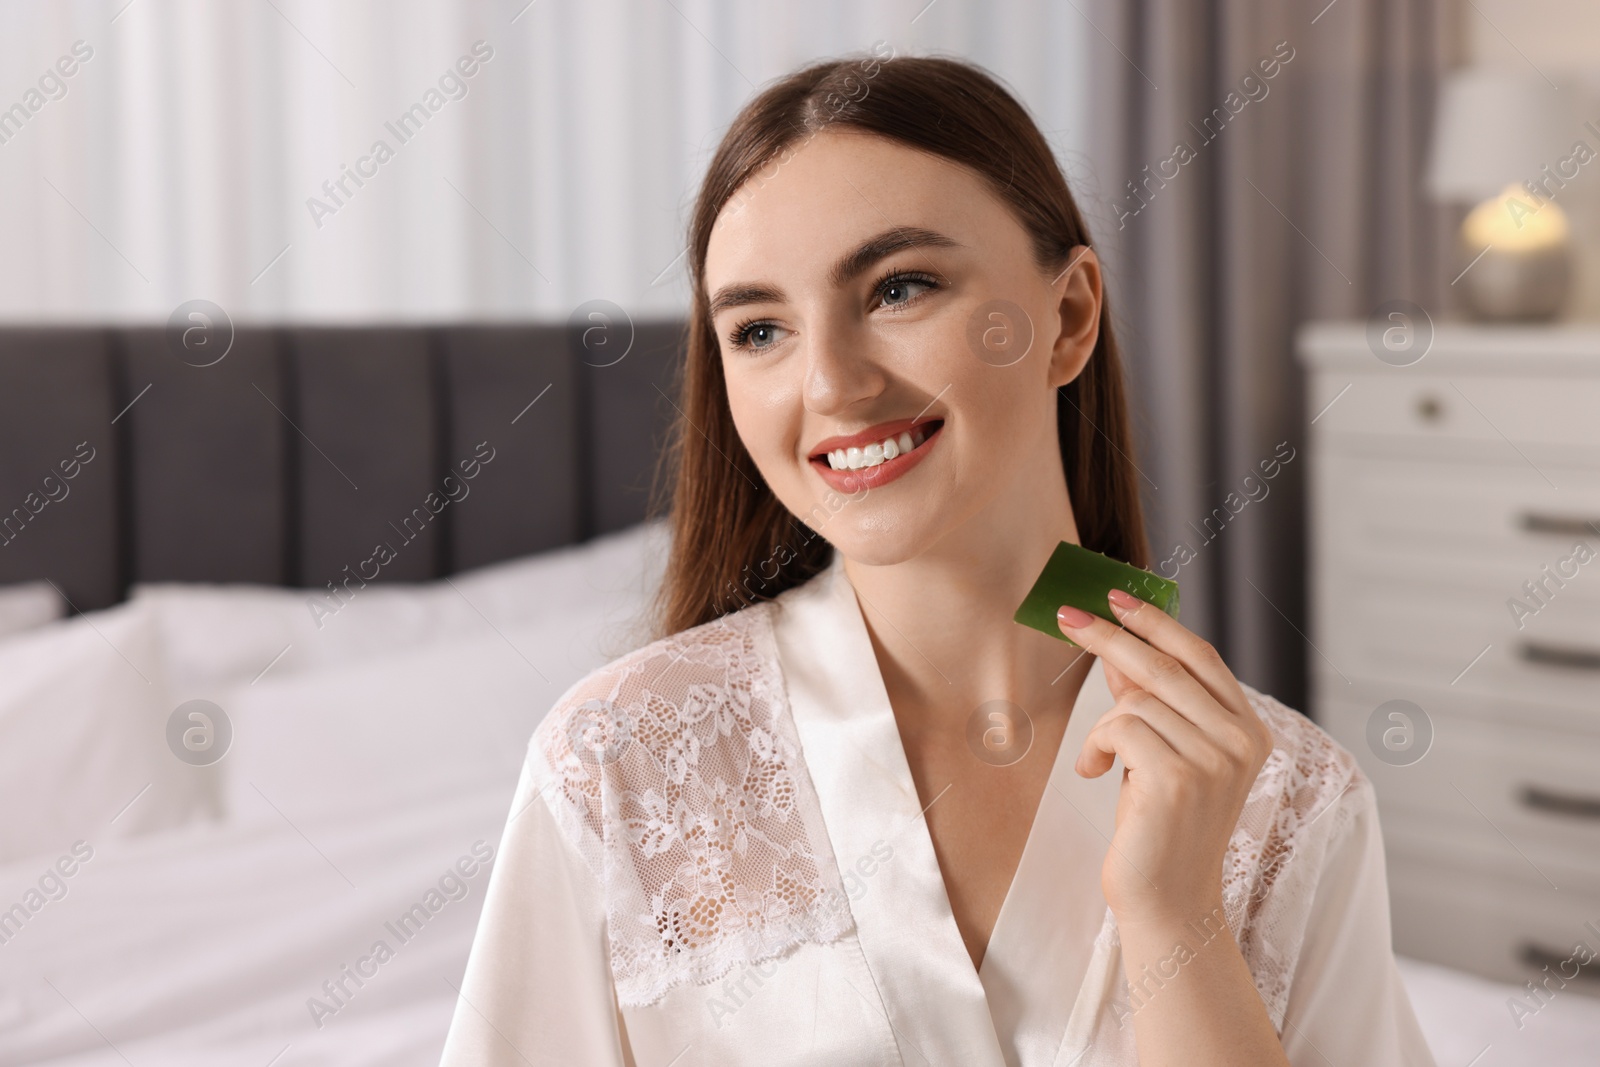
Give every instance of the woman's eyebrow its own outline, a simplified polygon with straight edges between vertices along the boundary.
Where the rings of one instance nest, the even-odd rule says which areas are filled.
[[[743,283],[735,283],[719,289],[709,302],[709,314],[713,319],[722,311],[732,308],[751,304],[768,303],[781,303],[785,298],[782,290],[767,285]]]
[[[927,247],[959,247],[959,242],[935,231],[913,227],[895,227],[884,231],[870,238],[838,261],[830,273],[830,279],[835,286],[842,286],[869,268],[878,261],[896,252],[910,248]]]
[[[830,272],[830,281],[837,286],[842,286],[871,267],[876,262],[896,252],[910,248],[929,247],[960,247],[959,242],[935,231],[914,227],[898,227],[886,230],[868,239],[856,248],[839,259]],[[782,303],[786,297],[783,291],[770,285],[755,283],[734,283],[719,289],[709,301],[709,315],[714,318],[723,311],[739,306],[761,303]]]

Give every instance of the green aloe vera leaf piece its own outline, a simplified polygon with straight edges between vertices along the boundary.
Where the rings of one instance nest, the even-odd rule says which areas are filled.
[[[1177,620],[1179,612],[1179,593],[1177,582],[1063,540],[1057,547],[1014,616],[1015,621],[1070,643],[1057,624],[1057,611],[1061,605],[1071,605],[1112,622],[1118,622],[1105,596],[1111,588],[1120,588],[1154,605]]]

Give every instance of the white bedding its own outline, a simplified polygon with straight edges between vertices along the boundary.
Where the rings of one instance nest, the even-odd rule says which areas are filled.
[[[5,977],[0,993],[0,1062],[8,1064],[255,1064],[300,1065],[437,1063],[463,965],[487,880],[486,868],[461,881],[467,895],[445,903],[404,943],[387,928],[480,841],[494,848],[507,815],[509,790],[499,781],[476,791],[392,810],[239,825],[205,824],[104,844],[71,880],[68,895],[44,908],[0,951]],[[339,1005],[321,987],[364,956],[380,938],[389,944],[394,958],[368,967],[377,971]],[[0,872],[0,886],[38,877],[42,862],[24,862]],[[313,996],[336,1010],[318,1020],[307,1005]]]
[[[44,811],[39,830],[12,837],[36,847],[0,857],[0,910],[36,891],[44,903],[0,943],[0,1063],[64,1067],[388,1065],[437,1064],[488,876],[473,854],[498,845],[527,737],[558,693],[641,634],[629,628],[660,565],[660,530],[637,530],[586,546],[497,567],[429,586],[367,590],[318,632],[299,592],[165,586],[139,590],[131,612],[157,626],[157,638],[125,621],[105,631],[141,643],[139,664],[168,703],[200,696],[223,705],[237,727],[233,747],[222,761],[176,783],[211,792],[208,809],[174,806],[111,827],[108,815],[133,792],[119,779],[99,797],[94,774],[67,775],[78,795]],[[1474,1067],[1594,1063],[1600,1036],[1600,1001],[1566,992],[1517,1032],[1504,1003],[1512,988],[1403,959],[1402,971],[1441,1067]],[[49,765],[82,739],[81,720],[57,749],[0,750],[0,780],[46,791],[72,768]],[[390,927],[415,904],[428,919],[404,942]],[[84,653],[93,631],[60,622],[61,643]],[[102,714],[113,715],[127,698],[129,676],[104,667],[123,692],[106,696]],[[337,1000],[323,988],[348,966],[370,970],[360,987],[348,976]],[[44,727],[18,704],[10,726],[39,736]],[[97,709],[84,680],[73,699],[90,714]],[[393,953],[381,964],[369,956],[380,939]],[[14,641],[41,641],[38,632],[0,643],[1,661]],[[11,697],[0,674],[0,710]]]
[[[365,589],[319,629],[302,590],[160,586],[139,588],[127,604],[0,644],[0,741],[0,797],[7,812],[33,811],[0,835],[0,1064],[281,1064],[437,1063],[487,879],[487,867],[464,879],[455,865],[499,844],[527,738],[564,688],[641,637],[638,623],[662,561],[660,528],[639,528],[579,547],[490,567],[435,584]],[[189,767],[168,753],[162,727],[175,704],[198,696],[218,703],[235,727],[232,748],[215,766]],[[382,938],[394,953],[346,997],[330,997],[321,985],[362,960]],[[385,929],[415,903],[440,908],[408,942]]]
[[[1558,993],[1535,1015],[1523,1017],[1520,1029],[1508,1005],[1508,999],[1526,1000],[1526,990],[1427,962],[1400,958],[1399,967],[1420,1022],[1439,1067],[1589,1067],[1600,1064],[1600,999],[1571,987]]]

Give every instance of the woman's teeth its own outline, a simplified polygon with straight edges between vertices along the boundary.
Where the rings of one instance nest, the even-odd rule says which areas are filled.
[[[911,451],[922,444],[928,436],[919,427],[860,448],[837,449],[827,455],[831,469],[860,469],[877,466],[900,455]]]

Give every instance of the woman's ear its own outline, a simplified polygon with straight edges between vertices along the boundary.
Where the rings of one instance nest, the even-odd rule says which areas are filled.
[[[1090,246],[1082,245],[1071,249],[1065,267],[1050,284],[1057,298],[1059,332],[1050,352],[1050,380],[1052,387],[1058,388],[1071,382],[1079,375],[1092,355],[1098,338],[1102,295],[1102,277],[1097,257]]]

